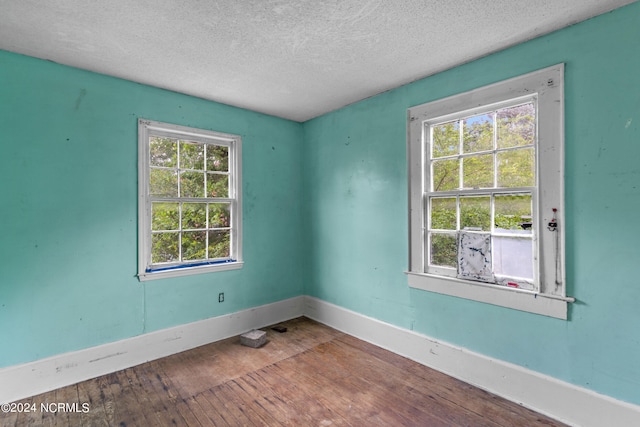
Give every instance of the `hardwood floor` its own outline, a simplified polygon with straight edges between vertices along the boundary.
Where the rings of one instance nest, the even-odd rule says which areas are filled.
[[[0,413],[0,425],[6,426],[253,426],[503,426],[562,426],[558,422],[409,360],[308,319],[300,318],[283,323],[289,330],[281,334],[266,327],[268,343],[259,349],[241,346],[238,337],[225,340],[23,400],[18,403],[30,405],[34,412]],[[58,411],[58,403],[71,405]]]

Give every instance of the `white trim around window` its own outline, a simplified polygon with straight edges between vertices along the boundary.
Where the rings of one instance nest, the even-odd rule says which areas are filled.
[[[138,277],[140,281],[238,269],[243,266],[242,253],[241,136],[140,119],[138,123]]]
[[[408,109],[407,146],[409,177],[409,256],[408,283],[410,287],[563,319],[567,319],[567,304],[575,299],[566,296],[564,217],[564,65],[560,64],[541,70]],[[454,237],[470,233],[486,233],[495,239],[497,225],[487,223],[488,231],[472,227],[463,229],[460,223],[461,199],[483,197],[490,201],[489,216],[493,221],[495,212],[494,198],[510,194],[527,194],[532,201],[530,230],[528,236],[532,244],[533,273],[530,278],[520,283],[494,279],[491,272],[486,281],[470,280],[441,261],[434,262],[430,251],[436,251],[429,241],[431,235],[448,236],[453,248]],[[464,161],[471,157],[493,157],[494,176],[498,174],[497,157],[506,150],[498,146],[494,135],[494,142],[476,153],[465,153],[463,123],[494,114],[522,103],[528,103],[535,112],[535,140],[529,144],[534,153],[535,175],[531,182],[516,188],[506,188],[494,177],[493,183],[467,186],[463,176]],[[460,128],[460,147],[446,148],[434,156],[434,129],[440,129],[450,123]],[[434,188],[435,165],[443,160],[459,164],[459,180],[455,176],[444,191]],[[431,224],[431,202],[435,197],[452,204],[449,223],[441,230]],[[458,257],[464,248],[458,246]],[[498,132],[494,122],[493,133]]]

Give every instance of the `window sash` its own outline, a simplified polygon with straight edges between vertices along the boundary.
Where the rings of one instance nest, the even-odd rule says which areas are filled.
[[[498,189],[491,191],[475,190],[471,192],[453,192],[444,197],[439,193],[424,193],[425,206],[424,233],[424,244],[423,248],[424,258],[424,273],[441,275],[451,277],[457,277],[457,268],[438,264],[432,262],[432,235],[448,235],[457,238],[459,232],[464,231],[461,222],[461,204],[460,199],[470,195],[475,196],[488,196],[490,204],[489,216],[490,226],[488,230],[477,231],[477,233],[490,234],[492,239],[492,247],[494,252],[492,270],[497,280],[493,284],[497,286],[504,285],[510,282],[519,284],[535,290],[539,290],[538,258],[537,231],[535,224],[535,214],[537,202],[537,193],[535,188],[522,188],[517,192]],[[525,240],[530,241],[533,246],[531,254],[532,272],[532,277],[522,277],[514,275],[497,274],[495,266],[496,256],[504,254],[496,252],[497,245],[493,245],[496,238]],[[532,221],[530,233],[511,233],[498,231],[496,227],[496,203],[495,196],[520,196],[531,196],[531,213]],[[433,199],[455,199],[456,228],[436,228],[433,224]],[[474,233],[474,231],[467,230],[468,233]]]
[[[537,93],[512,99],[474,109],[471,114],[467,111],[447,115],[445,121],[438,119],[423,121],[423,151],[425,155],[423,176],[425,223],[425,230],[423,242],[424,261],[423,268],[424,273],[455,277],[458,273],[457,268],[432,263],[432,235],[437,234],[453,234],[448,230],[432,228],[432,199],[449,196],[456,199],[456,237],[461,230],[461,198],[473,196],[489,196],[490,228],[482,233],[490,233],[493,242],[493,237],[514,237],[505,233],[495,232],[495,195],[528,194],[532,196],[531,214],[533,223],[537,217],[537,167],[533,173],[534,185],[523,187],[500,187],[498,181],[499,168],[498,163],[498,153],[534,149],[534,161],[537,166],[535,155],[537,151],[537,132],[535,132],[532,143],[511,147],[498,148],[498,112],[518,106],[532,104],[534,112],[534,125],[537,130]],[[492,120],[491,149],[480,150],[464,153],[464,144],[466,120],[470,117],[490,116]],[[464,187],[464,159],[471,158],[492,155],[492,187],[470,188]],[[435,138],[433,129],[447,123],[458,123],[458,142],[457,153],[438,157],[434,157]],[[444,160],[458,160],[458,188],[454,190],[434,190],[434,163]],[[538,255],[538,245],[535,237],[536,227],[532,227],[531,235],[523,238],[532,240],[533,246],[532,252],[533,278],[501,276],[501,280],[489,283],[498,286],[512,278],[514,282],[531,282],[534,290],[539,290]],[[461,249],[456,244],[456,253]]]
[[[233,262],[237,261],[233,258],[234,250],[235,210],[236,202],[232,199],[201,199],[188,198],[189,202],[185,202],[185,200],[180,198],[173,198],[169,200],[165,199],[160,199],[155,203],[174,203],[178,204],[178,227],[175,229],[161,229],[155,230],[151,226],[151,236],[162,234],[178,234],[178,259],[183,261],[153,262],[151,260],[145,272],[151,272],[180,266],[184,264],[188,264],[192,266],[198,264],[211,264],[221,262]],[[183,260],[183,254],[182,239],[184,234],[190,232],[202,232],[206,233],[205,242],[205,252],[206,256],[203,258]],[[199,228],[191,228],[183,226],[183,205],[192,203],[205,205],[205,210],[206,226]],[[223,257],[213,257],[209,256],[210,237],[209,231],[228,231],[230,234],[230,239],[229,256]],[[230,225],[225,227],[219,227],[211,226],[209,205],[228,204],[229,208]]]
[[[240,268],[242,264],[241,179],[241,140],[239,136],[140,119],[139,124],[139,235],[138,278],[142,280],[200,273],[204,272]],[[184,172],[203,173],[203,197],[190,197],[150,195],[150,175],[152,170],[168,170],[180,174]],[[220,146],[228,148],[227,171],[208,170],[206,153],[200,170],[180,163],[180,148],[184,142],[202,144],[207,147]],[[152,230],[152,207],[155,203],[177,203],[179,208],[178,230]],[[156,137],[176,140],[176,164],[170,167],[151,165],[150,150],[151,140]],[[163,234],[176,233],[178,237],[178,260],[153,262],[152,255],[152,237]],[[205,232],[205,258],[185,259],[182,252],[182,237],[189,232]],[[182,222],[182,210],[185,203],[194,203],[205,204],[206,225],[202,228],[185,228]],[[210,257],[210,232],[228,231],[230,235],[229,248],[229,256],[220,258]],[[209,219],[209,204],[229,204],[230,227],[211,226]],[[207,181],[210,175],[228,176],[228,194],[224,197],[206,197]],[[182,181],[177,179],[177,195]]]

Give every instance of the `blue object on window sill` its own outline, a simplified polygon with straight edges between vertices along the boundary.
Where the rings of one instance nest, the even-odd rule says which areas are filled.
[[[163,271],[172,270],[201,266],[207,265],[224,264],[228,263],[237,262],[237,260],[231,259],[227,259],[229,260],[224,260],[210,261],[191,263],[172,266],[156,268],[147,268],[145,271],[148,273]]]

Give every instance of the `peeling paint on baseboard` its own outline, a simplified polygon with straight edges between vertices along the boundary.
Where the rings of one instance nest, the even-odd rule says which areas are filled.
[[[128,352],[119,352],[111,354],[102,357],[91,360],[89,360],[89,363],[91,363],[102,360],[117,356],[123,355],[127,353]]]

